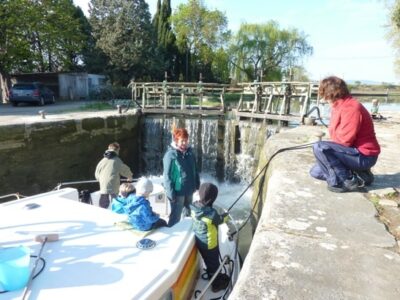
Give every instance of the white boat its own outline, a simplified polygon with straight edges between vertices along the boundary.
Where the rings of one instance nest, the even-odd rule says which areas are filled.
[[[195,246],[194,236],[191,229],[192,222],[189,217],[170,228],[161,228],[148,233],[142,233],[123,227],[126,217],[98,207],[79,202],[77,190],[72,187],[58,190],[0,204],[0,248],[23,245],[29,247],[32,255],[38,255],[42,245],[34,240],[36,235],[58,233],[59,240],[46,243],[41,256],[46,262],[44,269],[32,282],[29,289],[29,299],[81,299],[86,298],[107,299],[193,299],[201,294],[203,300],[221,297],[226,298],[239,273],[239,260],[237,252],[236,242],[228,238],[228,225],[219,226],[221,255],[229,262],[222,267],[233,280],[227,291],[222,291],[217,294],[213,293],[210,288],[203,290],[211,282],[201,279],[200,275],[203,271],[202,261]],[[0,299],[21,299],[24,291],[20,290],[0,294]],[[150,249],[140,249],[137,245],[144,237],[154,242],[154,247]],[[167,203],[161,203],[160,192],[156,189],[153,199],[158,201],[159,207],[166,208]],[[31,269],[33,268],[35,259],[31,257]],[[36,272],[41,268],[39,260]]]

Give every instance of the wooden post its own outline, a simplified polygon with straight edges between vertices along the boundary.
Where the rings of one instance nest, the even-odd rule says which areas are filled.
[[[239,102],[237,108],[238,111],[240,111],[242,107],[243,103],[243,91],[240,96]]]
[[[225,87],[223,87],[221,93],[220,93],[221,109],[223,111],[225,111],[224,99]]]
[[[199,110],[202,110],[202,103],[203,97],[203,93],[200,93],[199,96]]]
[[[144,84],[142,86],[142,92],[143,90],[142,95],[142,107],[145,108],[146,106],[146,88]]]
[[[202,110],[203,93],[202,77],[202,73],[200,73],[200,79],[197,86],[197,91],[199,94],[199,110]]]
[[[181,88],[182,92],[181,93],[181,110],[184,110],[185,108],[185,94],[184,85],[182,85]]]
[[[224,141],[225,137],[225,130],[226,122],[222,119],[220,118],[218,119],[217,136],[218,141],[217,145],[217,149],[216,170],[216,177],[221,183],[224,179],[225,159],[224,161],[225,145]]]

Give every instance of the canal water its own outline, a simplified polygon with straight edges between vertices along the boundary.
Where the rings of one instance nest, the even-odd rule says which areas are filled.
[[[396,112],[400,111],[400,99],[387,100],[382,98],[383,99],[379,99],[379,105],[378,112],[385,118],[385,112]],[[318,107],[320,111],[321,117],[325,124],[329,124],[330,114],[330,108],[329,104],[325,103],[323,104],[319,104]],[[371,96],[366,98],[360,98],[358,99],[364,106],[368,111],[371,111],[372,104],[372,100]],[[317,117],[317,113],[315,110],[310,116]],[[311,108],[317,104],[315,100],[311,104]],[[291,124],[292,128],[299,124]]]
[[[249,247],[254,229],[250,224],[252,188],[247,189],[254,175],[261,149],[266,139],[277,130],[273,127],[269,128],[260,123],[238,122],[231,120],[205,119],[184,119],[180,120],[167,118],[150,117],[145,119],[142,134],[142,146],[141,157],[142,173],[159,182],[162,174],[162,159],[164,154],[171,142],[171,129],[174,122],[188,130],[190,143],[196,156],[200,170],[201,182],[212,182],[218,186],[219,194],[215,204],[225,210],[229,208],[235,203],[231,210],[230,214],[238,228],[242,228],[239,237],[239,250],[242,256],[245,256]],[[195,193],[194,198],[198,197]]]

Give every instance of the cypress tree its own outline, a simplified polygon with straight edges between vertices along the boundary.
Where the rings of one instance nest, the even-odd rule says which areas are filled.
[[[178,57],[179,53],[176,44],[176,38],[172,30],[170,21],[170,17],[172,12],[170,0],[163,0],[162,5],[160,0],[158,0],[157,5],[157,9],[153,19],[153,25],[156,32],[158,50],[162,57],[163,62],[162,63],[163,71],[167,71],[171,80],[177,80],[179,73],[177,65]],[[161,72],[159,78],[162,79],[164,72]]]

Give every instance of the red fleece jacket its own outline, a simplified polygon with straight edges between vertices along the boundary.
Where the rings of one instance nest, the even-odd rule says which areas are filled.
[[[380,147],[376,138],[372,119],[369,113],[363,105],[351,96],[346,98],[336,100],[332,106],[331,117],[329,127],[329,131],[331,140],[339,144],[349,147],[356,147],[361,154],[368,156],[378,156],[380,152]]]

